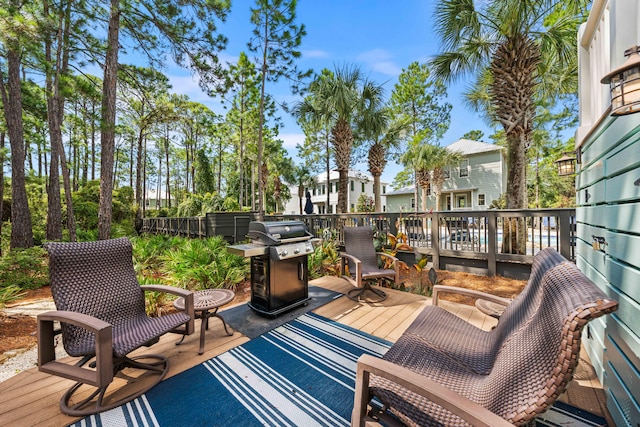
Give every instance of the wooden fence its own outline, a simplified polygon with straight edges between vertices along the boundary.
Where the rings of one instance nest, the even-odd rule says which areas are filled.
[[[576,228],[575,209],[536,209],[532,210],[461,210],[424,213],[392,213],[305,215],[266,215],[264,221],[300,220],[304,222],[307,228],[315,237],[322,238],[334,235],[341,243],[343,239],[342,231],[345,226],[373,226],[382,236],[404,234],[413,252],[398,254],[406,262],[413,263],[417,257],[429,256],[436,268],[521,278],[527,277],[534,254],[546,247],[553,247],[569,260],[575,261],[575,236]],[[245,242],[249,222],[255,219],[255,213],[240,212],[234,213],[210,213],[205,217],[177,218],[143,218],[143,232],[196,237],[222,235],[231,243]]]

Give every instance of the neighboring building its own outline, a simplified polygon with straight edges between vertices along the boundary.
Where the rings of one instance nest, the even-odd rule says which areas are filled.
[[[590,322],[582,340],[606,392],[608,408],[617,426],[636,425],[640,419],[640,255],[640,127],[640,114],[610,116],[611,98],[608,85],[600,84],[602,78],[625,62],[623,54],[626,49],[640,44],[640,2],[636,0],[593,0],[588,21],[579,29],[579,91],[580,125],[576,135],[577,157],[581,163],[576,179],[577,205],[576,265],[609,295],[620,302],[617,313]],[[628,87],[638,84],[637,75],[629,74],[633,77]],[[604,244],[593,243],[598,239],[604,239]]]
[[[318,214],[333,213],[337,213],[338,193],[338,187],[339,173],[335,170],[330,172],[328,184],[326,177],[326,172],[319,174],[316,178],[316,185],[310,188],[305,189],[305,193],[309,191],[314,208],[313,213]],[[369,174],[353,170],[349,170],[348,175],[348,182],[347,205],[349,212],[355,212],[358,200],[361,194],[365,194],[374,199],[373,182],[373,177]],[[289,185],[292,198],[286,203],[284,214],[300,214],[298,191],[298,185]],[[381,203],[383,212],[387,210],[385,194],[387,190],[388,184],[381,181]],[[329,206],[327,209],[327,191],[329,194]],[[303,197],[303,208],[306,201]]]
[[[464,139],[460,139],[445,148],[460,153],[463,159],[457,165],[448,165],[445,169],[445,178],[442,190],[440,204],[441,210],[454,210],[458,209],[473,210],[486,210],[493,200],[497,200],[506,190],[507,169],[502,147],[487,143]],[[406,212],[415,211],[416,205],[419,211],[422,206],[421,200],[415,201],[414,187],[411,186],[387,193],[387,203],[389,212]],[[435,196],[429,187],[427,191],[427,210],[435,209],[436,205]],[[422,191],[418,190],[418,198],[422,196]]]
[[[168,200],[165,192],[163,189],[160,193],[155,189],[148,189],[146,193],[145,201],[147,210],[152,209],[166,208],[168,205]]]

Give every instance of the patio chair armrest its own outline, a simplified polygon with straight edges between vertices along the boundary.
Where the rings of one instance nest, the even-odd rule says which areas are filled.
[[[506,306],[510,304],[512,300],[507,298],[500,297],[480,291],[458,287],[441,285],[437,285],[433,287],[432,294],[432,305],[438,305],[440,293],[457,293],[455,294],[465,295],[489,301]]]
[[[190,317],[190,321],[185,324],[185,329],[174,332],[190,335],[195,331],[195,321],[194,298],[194,293],[191,291],[171,286],[156,284],[151,284],[149,285],[141,285],[142,291],[151,291],[168,293],[183,297],[185,301],[185,307],[183,311]]]
[[[38,365],[40,371],[56,375],[83,383],[100,387],[110,383],[113,378],[113,360],[112,325],[100,319],[82,313],[66,311],[50,311],[37,315],[38,343]],[[54,330],[54,321],[70,324],[88,330],[95,335],[96,370],[92,370],[56,361],[55,356],[55,347],[54,338],[56,334]]]
[[[402,387],[426,398],[475,426],[488,427],[502,427],[513,426],[509,422],[486,408],[426,377],[404,367],[370,355],[362,355],[358,360],[354,406],[351,423],[352,427],[364,425],[364,419],[370,398],[369,387],[370,374],[379,376],[396,383]]]
[[[345,252],[340,252],[341,262],[341,276],[359,288],[362,287],[362,262],[356,257]],[[355,281],[350,277],[345,274],[345,264],[347,259],[355,264]]]

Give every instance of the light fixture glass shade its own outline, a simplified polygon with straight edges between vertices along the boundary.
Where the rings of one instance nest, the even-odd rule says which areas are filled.
[[[562,157],[555,162],[558,168],[558,175],[561,176],[571,175],[575,173],[575,164],[576,158],[572,157],[565,153]]]
[[[602,78],[601,83],[610,85],[612,115],[624,115],[634,113],[640,111],[640,46],[635,46],[625,51],[625,56],[629,58],[625,63]]]

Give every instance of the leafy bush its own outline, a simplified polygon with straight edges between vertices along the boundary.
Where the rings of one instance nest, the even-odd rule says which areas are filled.
[[[309,255],[309,276],[311,280],[326,275],[340,276],[340,271],[341,261],[338,248],[337,235],[326,228],[323,232],[323,239],[320,245],[316,247],[313,253]]]
[[[49,283],[48,272],[48,264],[45,250],[41,247],[34,247],[26,249],[14,249],[9,252],[0,259],[0,287],[18,286],[21,289],[37,289]]]
[[[142,237],[135,237],[131,239],[133,247],[133,252],[134,262],[137,273],[145,277],[154,278],[164,277],[163,267],[167,254],[170,250],[182,247],[186,242],[185,238],[162,235],[149,235]]]
[[[6,286],[0,287],[0,309],[4,308],[7,303],[17,300],[24,296],[25,294],[20,287],[13,285]]]
[[[167,254],[166,261],[163,269],[167,278],[175,284],[186,289],[197,290],[212,288],[225,288],[235,290],[238,284],[242,283],[249,275],[249,265],[245,258],[231,254],[226,249],[227,243],[221,235],[210,238],[204,239],[186,240],[182,246],[172,250]]]
[[[162,292],[148,291],[144,292],[145,302],[145,310],[147,314],[152,317],[159,317],[166,311],[170,303],[173,298],[173,294],[169,294]],[[149,278],[142,276],[138,276],[138,281],[140,285],[160,284],[164,284],[153,278]]]

